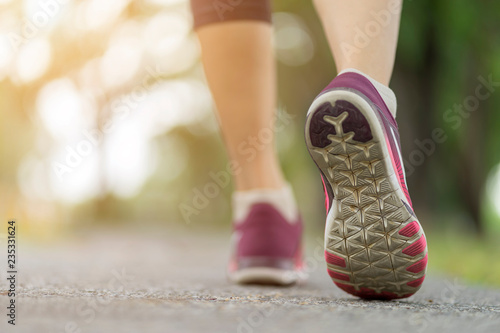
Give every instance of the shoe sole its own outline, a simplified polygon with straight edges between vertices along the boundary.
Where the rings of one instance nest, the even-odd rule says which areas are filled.
[[[329,275],[337,286],[349,293],[363,298],[382,299],[408,298],[419,289],[425,277],[427,260],[427,247],[423,230],[413,212],[406,204],[406,198],[402,190],[393,166],[382,125],[377,117],[381,116],[372,102],[362,94],[352,89],[341,88],[324,93],[315,100],[308,111],[305,134],[307,147],[311,156],[321,172],[326,190],[335,195],[327,217],[325,236],[325,255]]]
[[[287,286],[305,281],[307,278],[303,272],[292,270],[286,270],[264,267],[255,267],[251,268],[246,268],[231,272],[228,272],[228,278],[232,283],[241,284],[277,285],[282,286]]]

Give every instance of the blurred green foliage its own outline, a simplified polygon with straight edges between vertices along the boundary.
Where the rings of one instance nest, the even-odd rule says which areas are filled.
[[[495,237],[480,238],[476,236],[472,236],[466,232],[460,232],[456,230],[450,230],[446,232],[435,232],[427,233],[429,253],[429,270],[451,276],[457,276],[471,283],[494,286],[500,286],[500,263],[497,259],[500,250],[500,246]]]
[[[490,97],[480,103],[478,108],[468,114],[458,126],[445,119],[445,113],[456,105],[466,103],[469,96],[474,96],[480,76],[486,79],[490,76],[494,82],[500,82],[500,25],[500,3],[493,1],[469,2],[466,1],[405,1],[402,19],[394,83],[409,79],[413,81],[411,85],[413,99],[400,100],[400,124],[407,119],[414,119],[416,126],[413,137],[408,137],[402,132],[404,155],[416,148],[412,141],[416,138],[421,140],[429,137],[433,128],[443,128],[449,138],[437,147],[436,153],[430,156],[408,181],[420,206],[429,207],[435,217],[445,214],[452,217],[453,224],[461,221],[472,226],[475,231],[484,232],[484,218],[494,218],[488,211],[484,201],[485,185],[489,172],[500,162],[500,138],[498,130],[500,126],[500,91],[494,91]],[[393,86],[397,93],[399,87]]]

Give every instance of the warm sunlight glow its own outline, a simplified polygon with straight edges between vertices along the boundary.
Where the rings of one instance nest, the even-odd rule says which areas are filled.
[[[40,77],[47,70],[51,60],[51,46],[48,40],[39,38],[38,39],[34,39],[21,46],[17,57],[16,68],[18,79],[22,82],[30,82]]]

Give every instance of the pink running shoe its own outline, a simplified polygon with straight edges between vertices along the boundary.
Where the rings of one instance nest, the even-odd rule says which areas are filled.
[[[315,99],[308,112],[305,130],[306,143],[310,154],[320,171],[326,198],[327,218],[325,232],[325,254],[328,272],[334,283],[346,292],[362,298],[381,299],[392,299],[409,297],[417,291],[424,281],[427,263],[427,248],[424,232],[413,210],[406,183],[400,148],[398,128],[395,119],[396,100],[392,90],[356,70],[346,70],[336,77]]]
[[[301,244],[302,228],[302,221],[295,205],[292,192],[289,188],[284,188],[285,197],[279,194],[276,196],[273,190],[258,190],[251,193],[237,193],[233,196],[235,211],[233,241],[233,254],[228,267],[228,277],[233,282],[243,284],[261,284],[288,285],[306,279],[302,270]]]

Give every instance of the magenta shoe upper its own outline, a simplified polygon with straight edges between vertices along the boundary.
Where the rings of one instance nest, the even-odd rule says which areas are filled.
[[[268,267],[286,269],[293,269],[300,261],[302,221],[299,215],[295,221],[287,221],[279,211],[271,205],[267,203],[256,203],[251,208],[249,213],[243,221],[239,221],[234,224],[234,235],[236,239],[233,262],[236,267],[230,267],[233,269],[238,269],[250,267]]]

